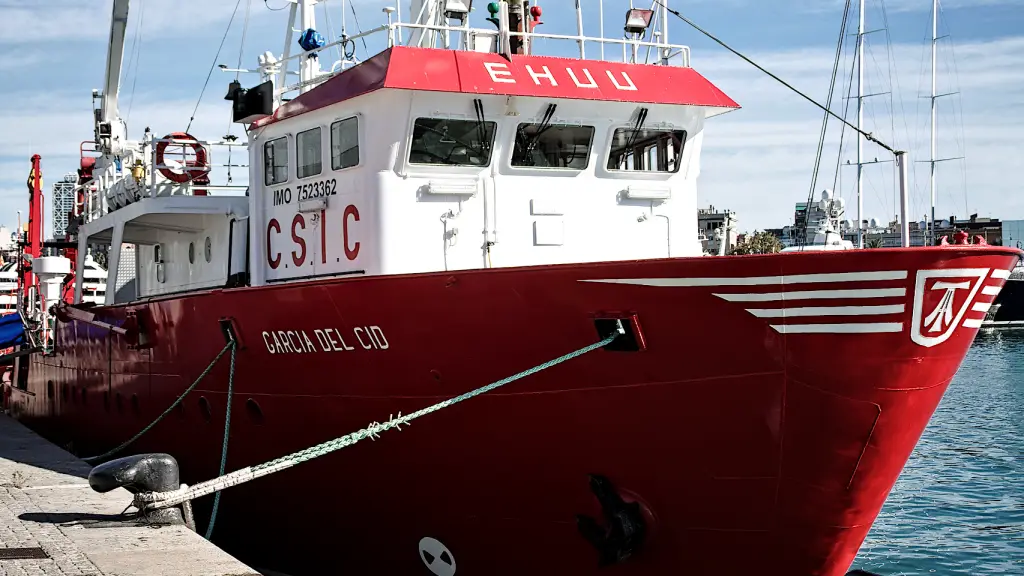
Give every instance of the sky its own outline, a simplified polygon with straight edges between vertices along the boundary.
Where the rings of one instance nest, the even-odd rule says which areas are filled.
[[[1024,218],[1024,163],[1019,135],[1024,134],[1024,30],[1024,0],[947,0],[940,6],[937,93],[957,93],[937,100],[937,158],[964,157],[937,164],[936,216],[976,214],[1008,220]],[[78,166],[79,143],[93,138],[91,90],[102,87],[112,0],[0,0],[0,120],[0,223],[14,229],[19,209],[26,218],[28,198],[26,182],[31,154],[41,154],[46,187]],[[255,69],[257,56],[268,49],[280,56],[284,36],[287,0],[131,0],[120,93],[120,108],[132,138],[140,138],[146,126],[159,135],[187,128],[201,139],[245,132],[230,122],[230,103],[222,99],[234,74],[216,69],[215,64]],[[669,16],[670,41],[691,46],[693,67],[738,102],[743,108],[707,121],[698,187],[698,204],[736,211],[741,231],[780,227],[792,223],[794,204],[808,198],[823,112],[674,17]],[[866,0],[865,30],[878,31],[865,36],[865,94],[883,93],[864,100],[864,128],[895,148],[910,152],[910,208],[913,220],[922,220],[929,206],[929,123],[931,2],[927,0]],[[845,4],[844,0],[669,0],[670,7],[821,103],[826,99]],[[855,218],[855,167],[835,165],[855,162],[855,143],[848,128],[842,135],[838,121],[829,121],[815,191],[834,188],[847,202],[847,217]],[[318,30],[333,38],[340,35],[343,21],[350,35],[385,23],[382,7],[395,4],[378,0],[322,0],[317,8]],[[864,216],[887,223],[899,212],[893,163],[883,162],[864,168],[863,188]],[[849,93],[858,4],[853,1],[832,109],[854,121],[856,101],[845,100]],[[575,34],[574,2],[542,0],[544,32]],[[620,37],[627,1],[605,0],[605,37]],[[585,34],[599,35],[597,0],[583,0]],[[571,55],[575,44],[551,39],[536,46],[538,54]],[[865,160],[893,158],[884,149],[865,141]],[[383,46],[374,41],[357,45],[357,57],[365,59]],[[484,27],[486,1],[476,0],[472,20]],[[258,83],[256,74],[241,74],[244,87]],[[247,177],[234,171],[234,183],[244,183]],[[47,213],[47,235],[53,229]]]

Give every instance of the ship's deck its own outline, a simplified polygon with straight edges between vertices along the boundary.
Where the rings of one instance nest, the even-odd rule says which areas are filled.
[[[130,574],[138,576],[260,576],[257,572],[220,550],[183,525],[155,529],[120,516],[132,497],[124,488],[101,494],[90,489],[87,479],[90,467],[67,452],[51,444],[6,415],[0,415],[0,574],[13,575],[43,574],[50,575],[101,575]]]

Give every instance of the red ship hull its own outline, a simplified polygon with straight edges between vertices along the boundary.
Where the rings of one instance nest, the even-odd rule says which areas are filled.
[[[638,261],[342,279],[267,287],[217,290],[126,306],[95,308],[98,319],[119,325],[129,311],[145,309],[152,348],[135,350],[101,328],[74,321],[58,324],[55,355],[33,357],[23,391],[15,385],[7,398],[12,413],[42,434],[82,455],[102,452],[128,439],[168,407],[226,344],[218,319],[229,318],[240,336],[227,469],[257,464],[490,383],[599,340],[594,318],[625,318],[640,351],[598,350],[413,422],[411,427],[223,492],[214,541],[252,565],[295,574],[431,574],[418,547],[424,536],[443,542],[460,574],[599,574],[597,550],[579,534],[577,514],[602,520],[602,511],[587,482],[591,473],[607,477],[625,500],[640,502],[647,533],[639,550],[611,571],[622,574],[844,574],[976,334],[985,306],[993,297],[1022,252],[988,245],[950,247]],[[166,452],[176,457],[189,484],[216,476],[221,453],[228,371],[226,356],[182,405],[123,453]],[[211,498],[195,502],[201,524]]]

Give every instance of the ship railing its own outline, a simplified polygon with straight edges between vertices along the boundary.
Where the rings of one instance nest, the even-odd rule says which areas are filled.
[[[198,195],[212,192],[244,194],[249,184],[231,184],[231,180],[238,178],[244,182],[248,182],[248,156],[246,141],[185,139],[175,138],[157,138],[150,135],[143,143],[142,159],[145,172],[139,184],[141,189],[138,193],[140,198],[179,195]],[[108,195],[120,181],[133,178],[134,160],[129,157],[124,160],[119,174],[112,170],[95,174],[92,180],[76,187],[74,192],[82,191],[84,198],[84,221],[88,222],[100,218],[109,213]],[[176,171],[188,169],[193,178],[191,182],[179,183],[170,181],[158,176],[161,169]],[[185,150],[190,144],[205,147],[207,157],[203,167],[193,167],[187,164],[195,160],[194,154],[191,158]],[[181,150],[175,151],[176,146],[169,146],[164,153],[164,163],[157,162],[156,146],[161,143],[182,146]],[[211,177],[209,185],[194,181],[201,176]],[[177,156],[183,161],[179,164],[167,163],[167,159]],[[213,182],[214,177],[222,178],[229,183]],[[233,158],[238,158],[244,162],[236,162]],[[233,170],[237,172],[237,176],[231,174]]]
[[[534,40],[562,41],[575,43],[579,60],[605,60],[605,47],[611,47],[622,53],[620,62],[642,64],[668,65],[690,67],[690,49],[687,45],[672,44],[655,40],[640,40],[576,34],[550,34],[546,33],[507,31],[508,36],[524,38],[530,55],[543,55],[534,50]],[[318,54],[336,48],[344,51],[346,45],[383,33],[387,33],[387,47],[406,45],[405,31],[413,32],[417,30],[440,33],[443,44],[442,48],[454,48],[459,50],[492,52],[493,48],[489,42],[501,43],[502,31],[469,27],[399,22],[392,22],[389,12],[389,23],[355,35],[347,36],[309,51],[292,54],[273,63],[275,70],[270,75],[279,74],[288,68],[289,63],[301,63],[311,54]],[[335,62],[330,70],[312,79],[282,86],[283,82],[276,82],[275,96],[279,97],[287,93],[324,82],[345,69],[345,64],[356,65],[356,61],[340,60]],[[453,32],[459,33],[461,37],[454,47],[449,44],[449,35]],[[587,58],[588,49],[598,48],[599,58]],[[480,38],[488,41],[487,49],[477,48]],[[565,51],[551,55],[565,57]],[[294,70],[287,74],[296,74]]]
[[[246,141],[185,139],[179,138],[161,138],[149,137],[146,148],[149,154],[148,171],[148,185],[145,195],[149,197],[172,195],[192,195],[196,190],[223,192],[244,192],[248,188],[248,184],[201,184],[194,181],[201,175],[211,175],[215,169],[226,169],[229,175],[232,169],[239,169],[248,178],[248,156]],[[177,171],[190,168],[189,173],[193,175],[193,181],[182,184],[164,180],[158,180],[157,176],[160,170],[166,169]],[[178,164],[167,164],[166,159],[171,154],[169,146],[165,151],[165,163],[158,163],[156,147],[161,143],[181,146],[180,154],[182,162]],[[188,147],[194,145],[200,146],[206,149],[207,159],[204,167],[189,167]],[[233,159],[237,154],[246,163],[236,163]],[[224,153],[228,157],[223,161],[217,161]],[[130,171],[131,167],[125,167]]]

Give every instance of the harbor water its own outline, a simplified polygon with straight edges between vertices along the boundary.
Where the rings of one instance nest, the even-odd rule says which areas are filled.
[[[1024,574],[1024,333],[980,333],[898,480],[852,567],[888,576],[937,575],[955,574],[984,575]]]

